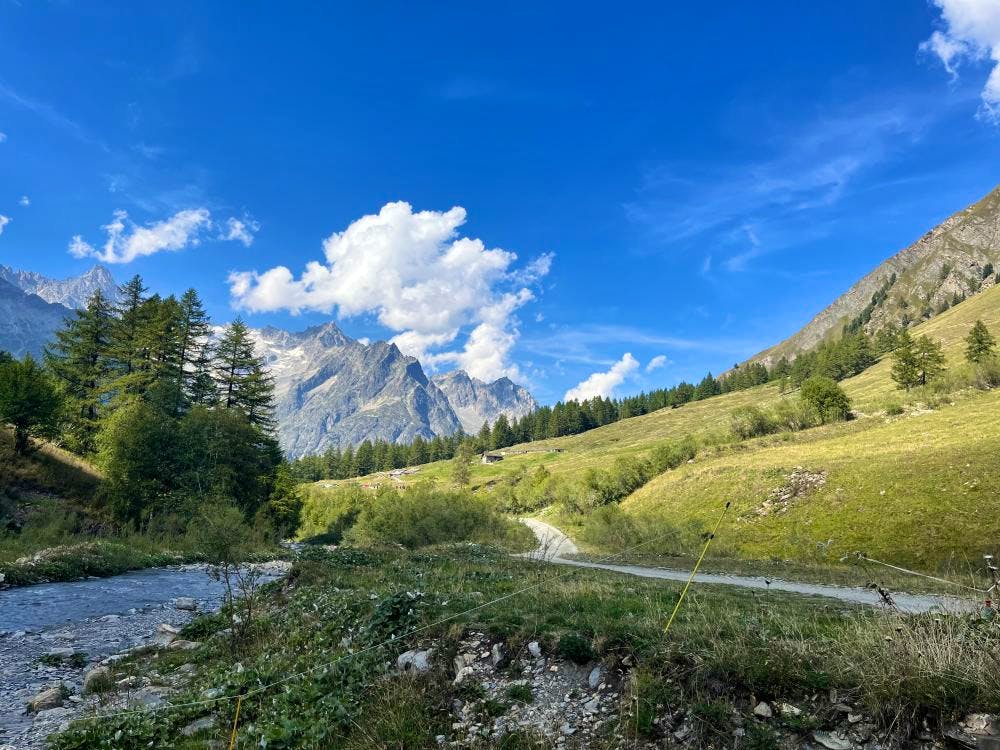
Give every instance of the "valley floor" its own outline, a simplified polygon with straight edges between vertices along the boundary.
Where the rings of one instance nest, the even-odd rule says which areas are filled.
[[[180,637],[197,643],[191,648],[135,655],[111,666],[115,681],[137,678],[170,701],[160,711],[120,715],[76,725],[53,741],[56,749],[162,747],[192,748],[227,738],[239,697],[238,742],[272,748],[488,748],[730,747],[736,737],[756,748],[777,748],[805,742],[834,750],[856,747],[930,746],[945,728],[964,737],[991,729],[969,713],[1000,711],[1000,685],[992,656],[1000,643],[999,625],[978,615],[900,615],[831,600],[708,584],[693,587],[669,636],[662,630],[680,590],[677,582],[624,577],[608,571],[552,565],[465,543],[415,552],[350,548],[303,550],[286,579],[268,589],[258,605],[251,637],[234,642],[222,617],[196,620]]]

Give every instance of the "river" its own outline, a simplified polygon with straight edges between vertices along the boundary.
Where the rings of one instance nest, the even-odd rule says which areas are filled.
[[[174,606],[180,597],[195,599],[199,613],[217,610],[223,599],[223,585],[209,576],[204,566],[182,566],[136,571],[112,577],[71,582],[43,584],[0,591],[0,750],[28,750],[45,747],[45,737],[83,711],[82,684],[85,672],[109,656],[152,641],[161,622],[181,627],[197,613]],[[25,704],[43,689],[61,683],[69,689],[70,696],[63,706],[28,715]],[[40,660],[49,653],[68,653],[68,649],[82,655],[83,666],[42,664]],[[267,567],[267,580],[281,574],[280,566]]]

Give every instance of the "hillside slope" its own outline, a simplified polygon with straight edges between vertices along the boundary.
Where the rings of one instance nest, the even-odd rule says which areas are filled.
[[[472,486],[486,492],[495,482],[542,464],[556,477],[579,478],[589,468],[608,468],[619,457],[642,455],[664,441],[694,434],[705,445],[694,462],[655,478],[621,504],[629,515],[664,530],[674,528],[694,534],[708,526],[726,499],[734,501],[733,533],[722,538],[715,551],[754,557],[777,557],[800,560],[833,559],[862,548],[877,556],[933,567],[961,552],[974,558],[1000,539],[1000,480],[995,457],[1000,454],[1000,391],[958,393],[936,411],[912,404],[900,416],[886,416],[885,404],[906,399],[889,378],[890,362],[887,358],[843,384],[859,417],[851,422],[734,444],[727,440],[732,410],[750,404],[765,406],[797,394],[782,395],[775,383],[625,420],[578,435],[511,447],[502,463],[472,467]],[[1000,288],[993,288],[914,328],[914,335],[927,334],[942,342],[950,367],[962,363],[965,336],[975,320],[981,319],[1000,336]],[[781,513],[755,514],[771,493],[786,485],[797,466],[826,479],[815,493]],[[451,470],[446,461],[426,466],[409,480],[447,481]],[[667,544],[660,552],[676,551]]]
[[[804,327],[789,338],[751,358],[769,365],[786,355],[789,359],[812,348],[829,336],[838,334],[844,325],[862,316],[871,316],[863,325],[870,334],[886,324],[928,319],[942,312],[957,297],[970,297],[997,284],[996,270],[1000,268],[1000,185],[979,201],[950,217],[916,241],[883,262],[818,314]],[[873,298],[881,290],[885,290],[885,299],[872,306]]]

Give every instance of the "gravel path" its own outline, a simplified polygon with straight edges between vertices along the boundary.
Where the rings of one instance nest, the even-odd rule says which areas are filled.
[[[588,562],[565,557],[578,553],[576,545],[561,531],[552,525],[533,519],[520,519],[533,531],[540,545],[535,551],[524,555],[533,559],[541,559],[551,563],[606,570],[642,577],[678,581],[686,581],[691,571],[618,564]],[[875,606],[883,606],[878,593],[868,589],[804,583],[750,576],[727,574],[699,573],[694,580],[699,583],[719,584],[764,590],[773,590],[805,595],[820,596],[845,602]],[[971,601],[952,597],[898,593],[892,592],[898,610],[908,613],[922,613],[934,611],[961,612],[970,611],[975,605]]]

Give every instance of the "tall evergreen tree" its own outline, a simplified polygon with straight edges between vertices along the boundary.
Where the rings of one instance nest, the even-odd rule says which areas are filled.
[[[241,410],[250,422],[268,431],[274,427],[274,381],[266,368],[262,357],[257,356],[249,327],[238,317],[225,331],[215,349],[214,364],[214,375],[219,395],[220,404],[223,408]]]
[[[137,275],[127,282],[119,286],[115,325],[112,330],[109,355],[117,372],[119,380],[114,387],[117,395],[127,392],[132,383],[132,376],[143,356],[142,347],[142,337],[150,307],[145,306],[147,289],[143,284],[141,277]]]
[[[181,314],[179,333],[180,357],[182,372],[184,402],[178,405],[178,411],[187,404],[214,405],[217,399],[217,393],[212,374],[212,352],[210,340],[210,320],[196,291],[192,288],[185,292],[180,301]]]
[[[917,368],[919,385],[924,385],[939,376],[945,369],[945,356],[940,344],[924,334],[914,342],[913,351]]]
[[[98,290],[90,299],[85,309],[76,311],[55,334],[55,340],[46,353],[46,363],[65,399],[69,422],[68,429],[69,447],[82,454],[92,454],[96,448],[95,439],[99,420],[106,401],[104,397],[111,371],[110,349],[115,320],[110,302]]]
[[[891,377],[899,388],[908,390],[919,384],[919,371],[914,349],[914,342],[909,332],[904,329],[897,335],[892,357]]]
[[[966,345],[966,358],[969,362],[976,363],[982,362],[993,354],[995,350],[996,343],[995,339],[983,322],[982,320],[977,320],[971,329],[968,335],[965,339]]]

